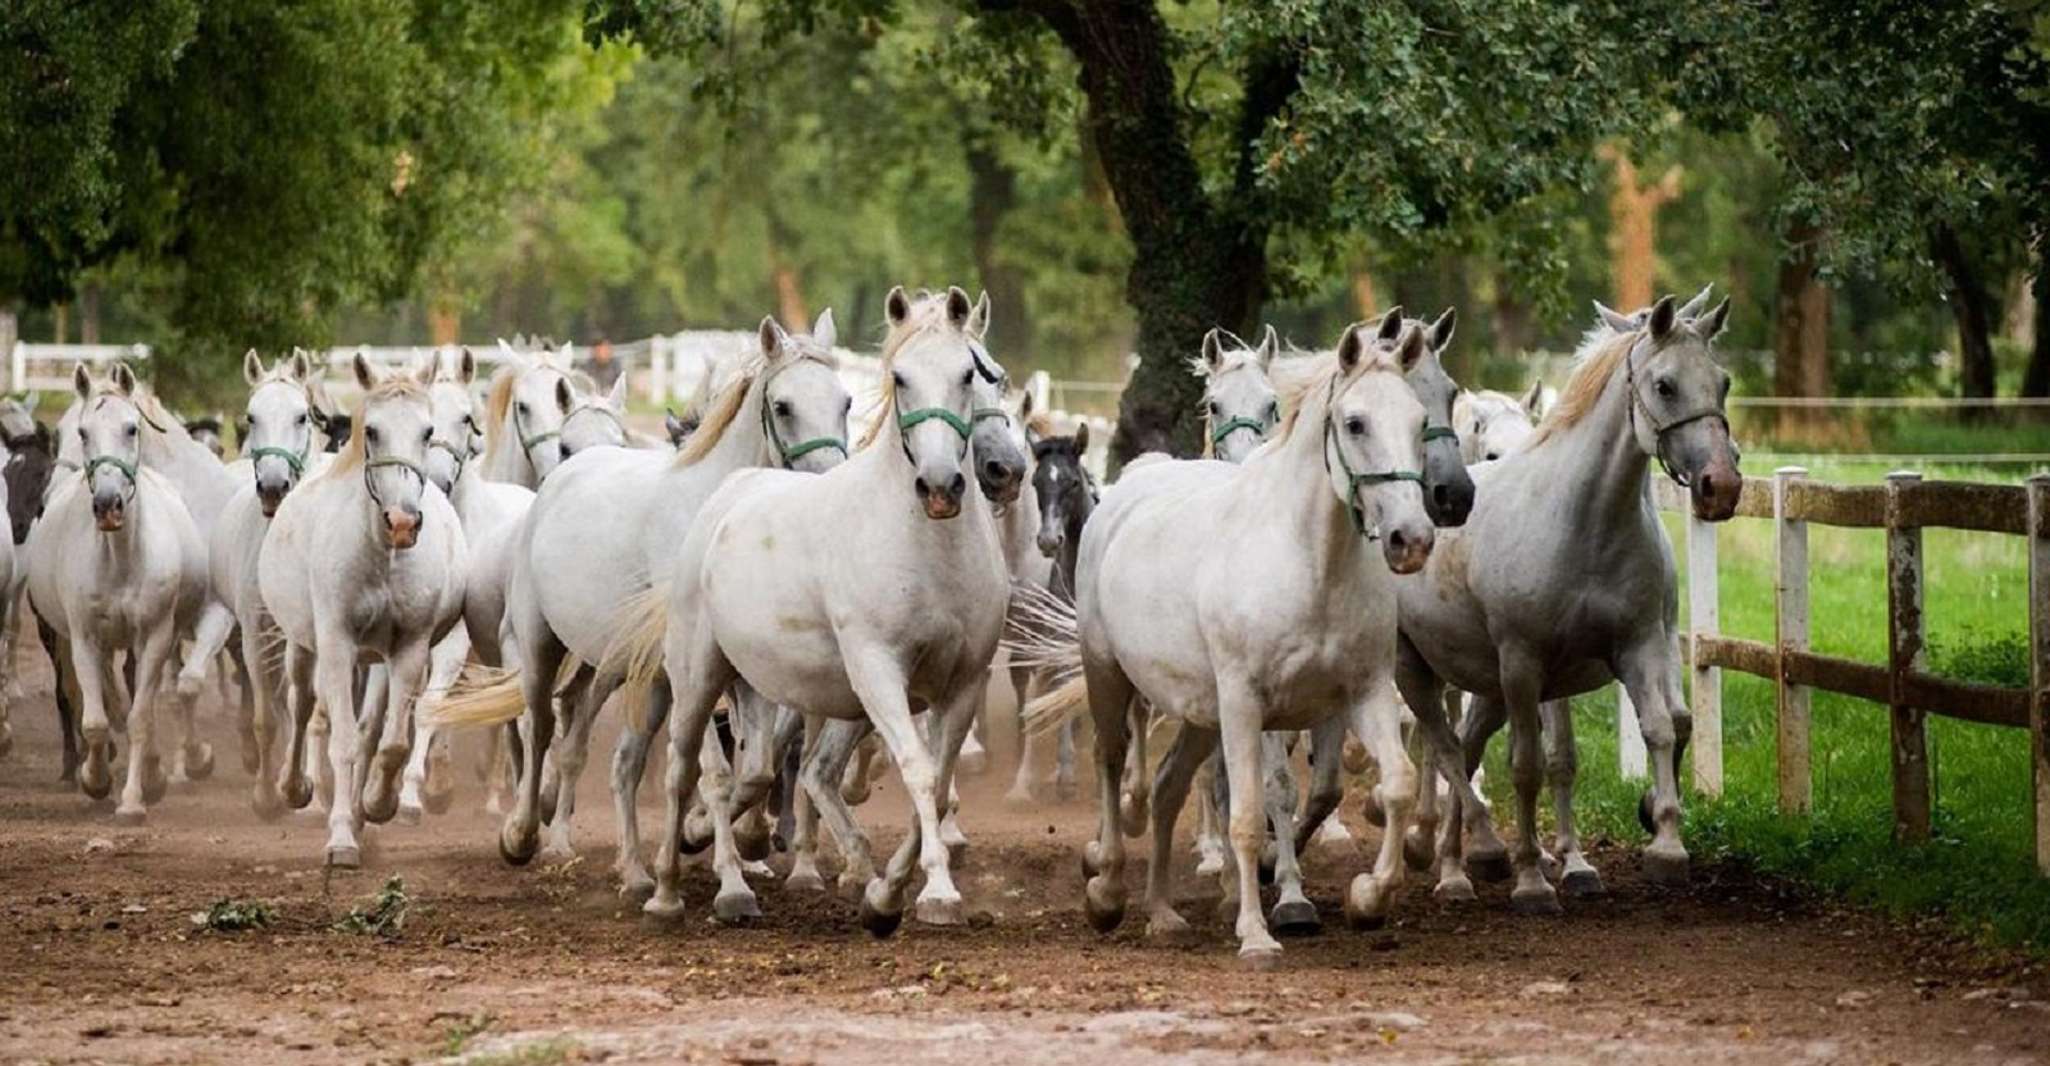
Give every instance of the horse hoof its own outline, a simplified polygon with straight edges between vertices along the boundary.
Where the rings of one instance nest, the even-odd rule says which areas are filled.
[[[837,879],[835,885],[836,894],[844,901],[859,903],[867,885],[874,875],[850,869],[843,872]]]
[[[282,790],[284,802],[291,810],[304,810],[312,801],[313,791],[311,783],[303,777],[287,778]]]
[[[963,901],[958,897],[952,898],[920,898],[914,903],[915,919],[922,924],[933,926],[956,926],[965,924],[966,916]]]
[[[243,733],[240,738],[240,753],[243,769],[246,775],[255,775],[261,770],[261,751],[256,739],[252,733]]]
[[[826,886],[821,876],[814,870],[795,870],[784,880],[784,891],[794,893],[822,893],[826,891]]]
[[[715,919],[724,925],[742,925],[758,920],[763,916],[753,892],[743,890],[734,892],[721,892],[715,897],[713,910]]]
[[[1363,873],[1355,877],[1348,887],[1344,900],[1344,912],[1349,926],[1354,930],[1365,931],[1378,929],[1385,926],[1390,905],[1390,898],[1373,876]]]
[[[144,756],[144,763],[142,769],[142,790],[143,798],[146,803],[160,802],[168,790],[169,780],[162,767],[161,760],[155,755]]]
[[[252,787],[251,794],[252,810],[260,820],[267,823],[275,821],[282,816],[286,808],[282,800],[274,789],[266,788],[260,783]]]
[[[1472,854],[1467,857],[1464,864],[1469,877],[1492,883],[1506,881],[1513,877],[1513,868],[1505,852],[1490,854]]]
[[[1562,914],[1563,910],[1556,892],[1548,885],[1514,889],[1511,896],[1512,910],[1517,914],[1529,916],[1556,916]]]
[[[399,824],[413,826],[420,824],[423,819],[423,810],[421,806],[400,802],[393,820]]]
[[[1435,843],[1432,834],[1413,826],[1405,834],[1403,844],[1403,853],[1405,861],[1412,871],[1427,872],[1431,867],[1436,857]]]
[[[656,887],[654,881],[643,872],[636,875],[628,875],[623,877],[618,893],[622,900],[630,904],[640,905],[646,903],[653,897]]]
[[[1168,909],[1154,913],[1149,919],[1146,934],[1147,939],[1159,942],[1178,942],[1185,941],[1193,937],[1194,931],[1190,924],[1175,911]]]
[[[1085,845],[1081,859],[1082,869],[1085,879],[1093,878],[1099,875],[1102,871],[1101,850],[1100,841],[1090,840]]]
[[[115,824],[126,827],[138,827],[144,825],[147,820],[147,811],[145,807],[133,807],[121,806],[115,811],[113,817]]]
[[[764,861],[772,852],[772,844],[769,831],[764,827],[758,830],[737,828],[734,837],[736,850],[743,861]]]
[[[373,779],[362,800],[362,810],[364,819],[371,824],[382,824],[390,822],[395,816],[399,805],[396,795],[392,790],[382,787],[378,780]]]
[[[452,807],[454,796],[453,788],[436,791],[423,790],[422,797],[422,806],[427,813],[438,815],[446,814]]]
[[[574,848],[559,841],[552,841],[540,848],[535,856],[543,865],[562,865],[576,860],[578,856]]]
[[[1598,897],[1606,894],[1605,886],[1598,872],[1590,866],[1568,870],[1563,876],[1560,887],[1567,896],[1577,898],[1587,898]]]
[[[1653,797],[1651,791],[1647,789],[1641,793],[1637,811],[1639,824],[1647,834],[1656,834],[1657,828],[1653,814]]]
[[[1369,824],[1377,828],[1385,828],[1386,822],[1386,814],[1377,794],[1373,790],[1369,790],[1363,799],[1362,806],[1363,815]]]
[[[1306,900],[1284,900],[1276,904],[1270,912],[1270,926],[1277,936],[1312,936],[1321,933],[1322,927],[1315,905]]]
[[[210,743],[203,742],[187,747],[185,753],[185,775],[191,782],[209,779],[214,769],[214,750]]]
[[[887,895],[887,890],[880,878],[871,881],[862,894],[859,911],[859,919],[862,927],[877,939],[886,939],[893,935],[901,925],[903,914],[902,909],[886,910],[877,901],[878,894]]]
[[[533,859],[538,846],[538,832],[516,833],[512,827],[507,827],[499,834],[499,850],[504,861],[513,866],[524,866]]]
[[[1464,876],[1441,879],[1433,890],[1434,897],[1442,902],[1455,903],[1469,903],[1475,901],[1477,897],[1471,881]]]
[[[1260,971],[1272,970],[1278,965],[1282,953],[1279,944],[1271,941],[1267,943],[1249,943],[1242,946],[1239,951],[1238,956],[1240,963],[1247,968]]]
[[[330,846],[326,851],[326,863],[328,867],[351,870],[361,868],[361,853],[359,848]]]
[[[658,891],[652,894],[642,906],[643,913],[656,919],[668,921],[681,918],[685,912],[685,907],[680,895],[670,895],[666,897]]]
[[[1090,924],[1098,933],[1107,934],[1115,930],[1123,920],[1125,908],[1124,893],[1121,886],[1111,883],[1100,875],[1090,878],[1085,887],[1085,911]]]
[[[1674,854],[1646,850],[1643,859],[1646,876],[1652,883],[1665,887],[1675,887],[1685,885],[1689,878],[1689,859],[1684,850]]]

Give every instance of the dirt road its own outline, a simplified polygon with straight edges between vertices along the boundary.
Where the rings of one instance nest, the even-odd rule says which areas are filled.
[[[425,1062],[458,1055],[470,1063],[665,1062],[908,1064],[934,1062],[1205,1062],[1243,1059],[1433,1063],[1504,1058],[1527,1062],[2010,1062],[2050,1060],[2050,982],[2028,966],[1976,957],[1920,933],[1811,900],[1726,869],[1700,869],[1687,892],[1660,892],[1637,878],[1629,850],[1597,851],[1613,894],[1550,920],[1511,917],[1502,886],[1484,886],[1478,905],[1440,906],[1418,883],[1386,932],[1350,933],[1338,916],[1338,892],[1364,859],[1325,849],[1308,862],[1312,892],[1330,923],[1320,937],[1292,941],[1276,970],[1241,969],[1212,885],[1184,876],[1182,909],[1204,934],[1196,944],[1170,947],[1146,943],[1137,917],[1108,939],[1090,931],[1080,915],[1078,849],[1093,819],[1083,803],[1006,809],[996,781],[975,782],[963,810],[974,843],[958,879],[980,917],[967,929],[906,928],[886,942],[861,932],[851,903],[758,885],[766,919],[740,930],[709,924],[710,875],[692,881],[690,919],[658,927],[617,902],[609,873],[612,819],[595,771],[585,779],[579,862],[513,870],[500,861],[467,766],[456,812],[420,826],[379,829],[364,872],[323,877],[321,825],[302,814],[265,826],[250,813],[230,727],[218,713],[207,725],[220,755],[215,779],[174,790],[140,830],[115,827],[109,810],[60,787],[46,673],[32,667],[14,722],[19,741],[0,776],[0,1062]],[[389,938],[334,930],[333,924],[397,875],[410,899],[402,929]],[[197,929],[190,917],[220,899],[267,901],[278,916],[268,929],[229,933]],[[889,788],[862,813],[881,841],[895,839],[900,797]]]

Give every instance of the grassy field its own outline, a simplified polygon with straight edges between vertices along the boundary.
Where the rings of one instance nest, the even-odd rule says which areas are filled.
[[[1697,858],[1729,856],[1899,914],[1938,917],[1958,931],[1981,941],[2050,953],[2050,881],[2037,875],[2032,857],[2028,754],[2024,732],[1931,717],[1928,728],[1935,788],[1934,840],[1921,848],[1898,848],[1890,839],[1889,721],[1884,706],[1819,692],[1812,699],[1813,819],[1785,819],[1774,810],[1774,695],[1769,681],[1724,672],[1725,795],[1714,802],[1689,796],[1685,839]],[[2006,684],[2026,683],[2026,562],[2022,538],[1932,530],[1925,532],[1927,577],[1925,604],[1932,668],[1947,675]],[[1887,642],[1883,531],[1810,527],[1812,643],[1816,650],[1883,663]],[[1617,776],[1614,688],[1574,701],[1582,768],[1579,808],[1587,831],[1629,842],[1644,839],[1634,817],[1640,785]],[[1769,641],[1773,638],[1773,535],[1770,521],[1737,518],[1720,530],[1720,607],[1724,633]],[[1876,483],[1887,471],[1871,463],[1811,464],[1810,477],[1842,483]],[[1925,478],[2013,482],[2026,474],[2013,468],[1925,468]],[[1770,475],[1772,456],[1746,459],[1747,476]],[[1490,769],[1490,787],[1507,791],[1506,767]],[[1684,541],[1680,520],[1669,515],[1669,532],[1677,548]],[[1496,745],[1490,758],[1500,763],[1505,745]]]

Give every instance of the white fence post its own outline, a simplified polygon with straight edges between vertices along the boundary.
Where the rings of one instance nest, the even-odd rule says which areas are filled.
[[[27,352],[25,343],[17,338],[11,347],[10,356],[8,389],[13,390],[24,390],[27,379]]]
[[[1051,391],[1052,385],[1050,376],[1045,370],[1035,370],[1028,375],[1025,386],[1032,398],[1034,412],[1041,412],[1052,410]]]
[[[1695,789],[1707,797],[1719,797],[1723,791],[1723,737],[1720,669],[1704,662],[1698,641],[1701,636],[1719,636],[1718,526],[1693,516],[1690,510],[1687,520],[1687,535],[1690,618],[1689,624],[1692,677],[1692,759]]]
[[[1777,556],[1775,577],[1777,790],[1779,810],[1784,814],[1806,814],[1813,809],[1810,732],[1810,689],[1787,680],[1786,654],[1809,651],[1809,591],[1807,522],[1790,517],[1789,496],[1794,484],[1808,475],[1805,467],[1789,466],[1775,470],[1773,488]]]

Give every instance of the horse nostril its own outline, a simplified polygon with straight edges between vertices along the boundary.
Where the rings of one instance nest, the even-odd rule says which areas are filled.
[[[930,486],[923,476],[920,476],[915,479],[914,486],[915,493],[922,499],[928,497],[931,492]]]
[[[1490,451],[1484,457],[1486,461],[1494,461],[1500,458],[1500,452]]]
[[[966,488],[966,481],[964,476],[957,472],[952,477],[947,488],[947,497],[958,500],[964,493]]]
[[[985,478],[992,483],[1000,483],[1007,480],[1006,476],[1007,472],[1005,466],[1000,462],[993,459],[984,463],[983,470]]]
[[[1451,494],[1448,487],[1443,484],[1432,486],[1432,499],[1441,508],[1450,506]]]
[[[1715,488],[1712,475],[1705,471],[1699,475],[1698,481],[1702,497],[1713,498]]]

